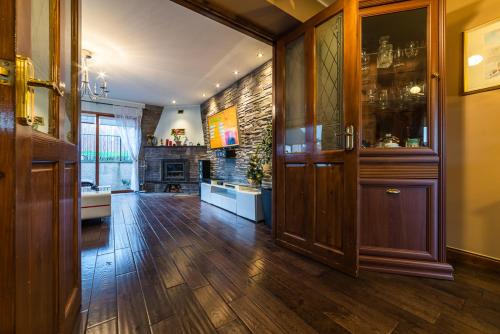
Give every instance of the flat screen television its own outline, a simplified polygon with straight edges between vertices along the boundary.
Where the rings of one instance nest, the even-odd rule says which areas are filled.
[[[210,149],[216,149],[237,146],[239,145],[238,123],[237,118],[236,106],[233,106],[222,111],[207,117],[210,140]]]

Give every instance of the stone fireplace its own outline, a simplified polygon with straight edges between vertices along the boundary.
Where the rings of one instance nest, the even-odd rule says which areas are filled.
[[[144,161],[140,166],[141,183],[145,191],[150,192],[198,193],[199,189],[198,160],[206,158],[207,146],[144,146]]]

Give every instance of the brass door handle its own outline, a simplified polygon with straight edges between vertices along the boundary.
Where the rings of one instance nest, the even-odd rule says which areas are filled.
[[[400,194],[401,190],[400,192],[400,189],[392,188],[388,188],[387,190],[386,188],[386,193],[389,194]]]
[[[27,80],[27,85],[33,87],[38,87],[47,88],[52,90],[59,96],[64,96],[64,91],[65,85],[61,82],[59,85],[52,81],[46,81],[32,78]]]

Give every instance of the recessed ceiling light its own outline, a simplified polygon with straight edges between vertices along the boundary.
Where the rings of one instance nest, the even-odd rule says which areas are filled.
[[[262,52],[258,52],[257,56],[258,58],[262,58],[263,57],[263,53]]]
[[[205,97],[206,97],[206,93],[203,93],[202,96]]]
[[[172,104],[176,104],[176,100],[172,100]]]
[[[216,87],[219,88],[220,88],[220,83],[216,83]]]
[[[236,70],[232,73],[234,73],[234,75],[238,75],[239,73],[240,72]]]

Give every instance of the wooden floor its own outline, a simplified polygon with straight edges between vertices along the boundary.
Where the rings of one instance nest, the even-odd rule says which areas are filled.
[[[356,280],[274,245],[268,228],[261,224],[257,225],[200,201],[198,197],[177,197],[155,194],[130,194],[113,196],[113,218],[104,222],[84,223],[82,230],[82,280],[83,292],[80,331],[90,333],[330,333],[500,333],[500,278],[498,274],[463,265],[456,267],[456,280],[452,282],[364,272]]]

